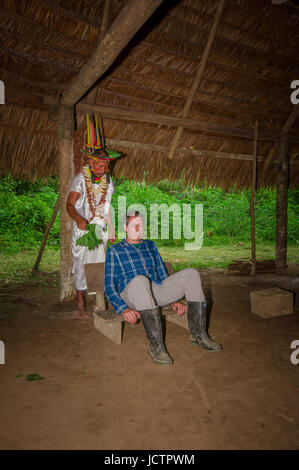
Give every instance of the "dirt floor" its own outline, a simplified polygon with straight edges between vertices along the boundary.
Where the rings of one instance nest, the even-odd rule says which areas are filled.
[[[212,337],[222,343],[224,350],[220,353],[212,353],[191,345],[187,331],[172,323],[167,323],[166,342],[168,350],[175,361],[171,367],[154,365],[147,353],[147,342],[142,324],[132,327],[126,326],[122,345],[116,346],[93,328],[93,320],[79,320],[72,318],[76,303],[60,303],[58,289],[52,286],[51,276],[43,287],[34,285],[0,287],[0,340],[5,342],[6,364],[0,366],[0,449],[262,449],[299,449],[299,365],[293,365],[290,360],[292,340],[299,339],[299,306],[298,295],[294,314],[264,320],[250,312],[250,291],[275,286],[279,286],[299,294],[299,268],[293,267],[289,277],[280,277],[273,274],[258,274],[253,284],[246,275],[231,275],[218,271],[207,271],[202,273],[203,286],[212,306],[209,332]],[[26,376],[34,373],[39,374],[44,380],[28,381]],[[92,310],[92,298],[88,303],[88,311]]]

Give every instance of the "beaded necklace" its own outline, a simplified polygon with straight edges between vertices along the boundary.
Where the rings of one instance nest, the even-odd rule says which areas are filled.
[[[105,205],[108,186],[107,174],[103,175],[100,181],[95,189],[92,183],[92,177],[90,169],[88,165],[83,167],[82,172],[85,180],[87,196],[90,211],[92,215],[90,222],[96,217],[104,218],[104,207]],[[99,196],[101,196],[100,200],[100,204],[96,203]]]

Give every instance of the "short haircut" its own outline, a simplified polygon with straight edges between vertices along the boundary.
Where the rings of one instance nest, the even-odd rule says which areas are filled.
[[[138,217],[138,216],[142,218],[143,219],[142,215],[139,211],[135,210],[130,210],[132,211],[128,211],[125,217],[125,218],[124,222],[127,227],[129,223],[129,219],[132,217]]]

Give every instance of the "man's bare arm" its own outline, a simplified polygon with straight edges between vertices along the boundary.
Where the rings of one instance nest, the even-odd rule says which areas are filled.
[[[71,218],[76,221],[77,227],[82,230],[85,230],[88,221],[79,214],[78,213],[75,208],[75,204],[77,200],[80,196],[80,193],[73,191],[72,190],[69,194],[67,201],[66,206],[67,211]]]

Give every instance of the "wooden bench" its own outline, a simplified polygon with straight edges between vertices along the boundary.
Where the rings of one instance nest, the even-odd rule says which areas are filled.
[[[122,317],[115,312],[110,304],[105,297],[104,292],[104,283],[105,263],[84,264],[87,287],[87,294],[96,296],[96,302],[93,311],[94,323],[94,327],[112,341],[117,344],[122,344],[123,328],[122,322],[125,322]],[[174,323],[184,328],[188,329],[187,315],[185,314],[179,317],[175,311],[170,306],[161,307],[161,313],[165,316],[166,320]],[[171,262],[164,262],[169,275],[173,273]]]

